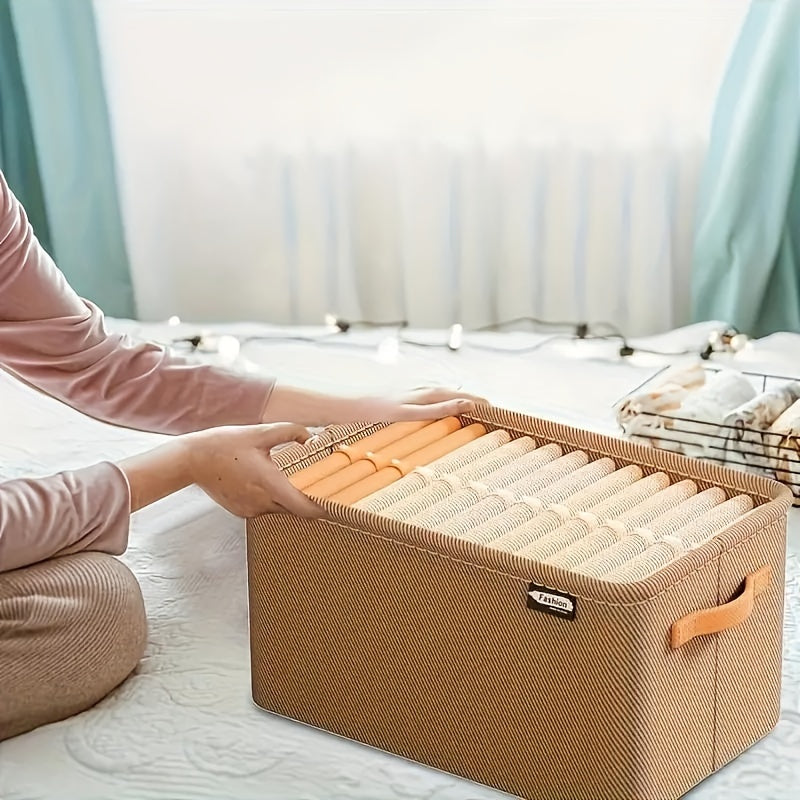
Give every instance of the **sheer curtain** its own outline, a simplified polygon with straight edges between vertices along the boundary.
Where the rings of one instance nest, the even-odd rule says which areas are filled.
[[[616,0],[471,3],[293,2],[230,0],[95,0],[119,173],[122,206],[138,306],[143,319],[162,319],[174,314],[208,321],[230,319],[318,323],[326,312],[370,320],[408,320],[417,326],[484,325],[519,316],[613,321],[631,334],[662,330],[689,319],[689,282],[695,197],[716,89],[745,7],[745,0]]]
[[[780,331],[800,331],[800,0],[754,0],[743,26],[718,97],[699,208],[693,274],[695,317],[726,319],[748,334],[761,336]]]
[[[53,256],[75,289],[116,316],[132,316],[136,311],[120,213],[109,122],[92,0],[0,0],[0,166],[12,191],[20,199],[43,246]]]

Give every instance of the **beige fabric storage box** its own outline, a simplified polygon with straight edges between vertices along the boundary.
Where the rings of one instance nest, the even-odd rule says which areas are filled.
[[[691,478],[700,488],[719,487],[728,495],[749,494],[757,506],[735,524],[644,580],[621,583],[593,577],[354,508],[322,501],[330,519],[309,521],[283,515],[261,517],[247,523],[253,697],[264,709],[530,800],[666,800],[680,796],[771,731],[779,716],[786,519],[792,495],[773,481],[494,408],[483,408],[463,420],[560,445],[564,452],[582,450],[592,459],[610,457],[618,467],[636,463],[646,474],[663,471],[676,481]],[[289,475],[375,429],[362,426],[329,428],[313,446],[292,446],[275,457]],[[705,626],[724,630],[699,636]]]

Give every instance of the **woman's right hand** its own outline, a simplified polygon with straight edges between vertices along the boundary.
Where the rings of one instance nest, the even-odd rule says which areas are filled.
[[[301,492],[294,488],[271,459],[270,449],[289,442],[305,443],[310,435],[306,428],[292,423],[277,423],[216,428],[186,435],[193,481],[205,491],[212,499],[235,515],[247,518],[266,513],[290,513],[305,517],[320,517],[321,509]]]
[[[290,513],[304,517],[320,517],[323,511],[301,492],[293,487],[274,463],[270,455],[271,448],[290,442],[305,442],[309,437],[308,429],[290,422],[247,426],[220,427],[183,435],[156,449],[122,461],[119,466],[127,477],[131,494],[131,511],[135,511],[191,484],[197,484],[211,498],[230,512],[241,517],[253,517],[265,513]]]

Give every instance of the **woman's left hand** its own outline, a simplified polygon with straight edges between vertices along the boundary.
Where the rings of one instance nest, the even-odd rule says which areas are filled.
[[[438,419],[470,412],[479,404],[486,404],[487,400],[477,396],[440,387],[419,388],[395,398],[367,398],[362,401],[365,405],[366,421],[384,421],[389,422]]]
[[[419,388],[395,397],[389,396],[346,397],[323,394],[278,384],[274,387],[261,422],[291,421],[302,425],[315,427],[333,424],[410,421],[417,420],[431,420],[468,413],[477,405],[488,403],[485,399],[463,392],[441,387]]]

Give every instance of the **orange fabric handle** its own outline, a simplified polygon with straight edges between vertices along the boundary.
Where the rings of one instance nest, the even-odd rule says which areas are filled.
[[[412,421],[391,424],[362,439],[356,441],[349,445],[344,445],[338,448],[335,452],[323,459],[289,476],[289,480],[295,488],[304,489],[344,468],[363,457],[370,451],[375,451],[385,447],[402,438],[418,431],[430,424],[430,421]]]
[[[327,498],[337,494],[353,484],[390,465],[393,459],[403,458],[421,448],[443,438],[461,427],[461,421],[455,417],[448,417],[427,425],[421,429],[396,441],[376,452],[365,452],[364,457],[344,468],[306,488],[307,494],[319,498]]]
[[[713,608],[698,610],[687,615],[672,624],[670,642],[673,649],[679,648],[696,637],[722,632],[743,623],[752,615],[755,598],[768,587],[771,575],[770,566],[764,566],[746,577],[743,591],[738,597],[726,604]]]

